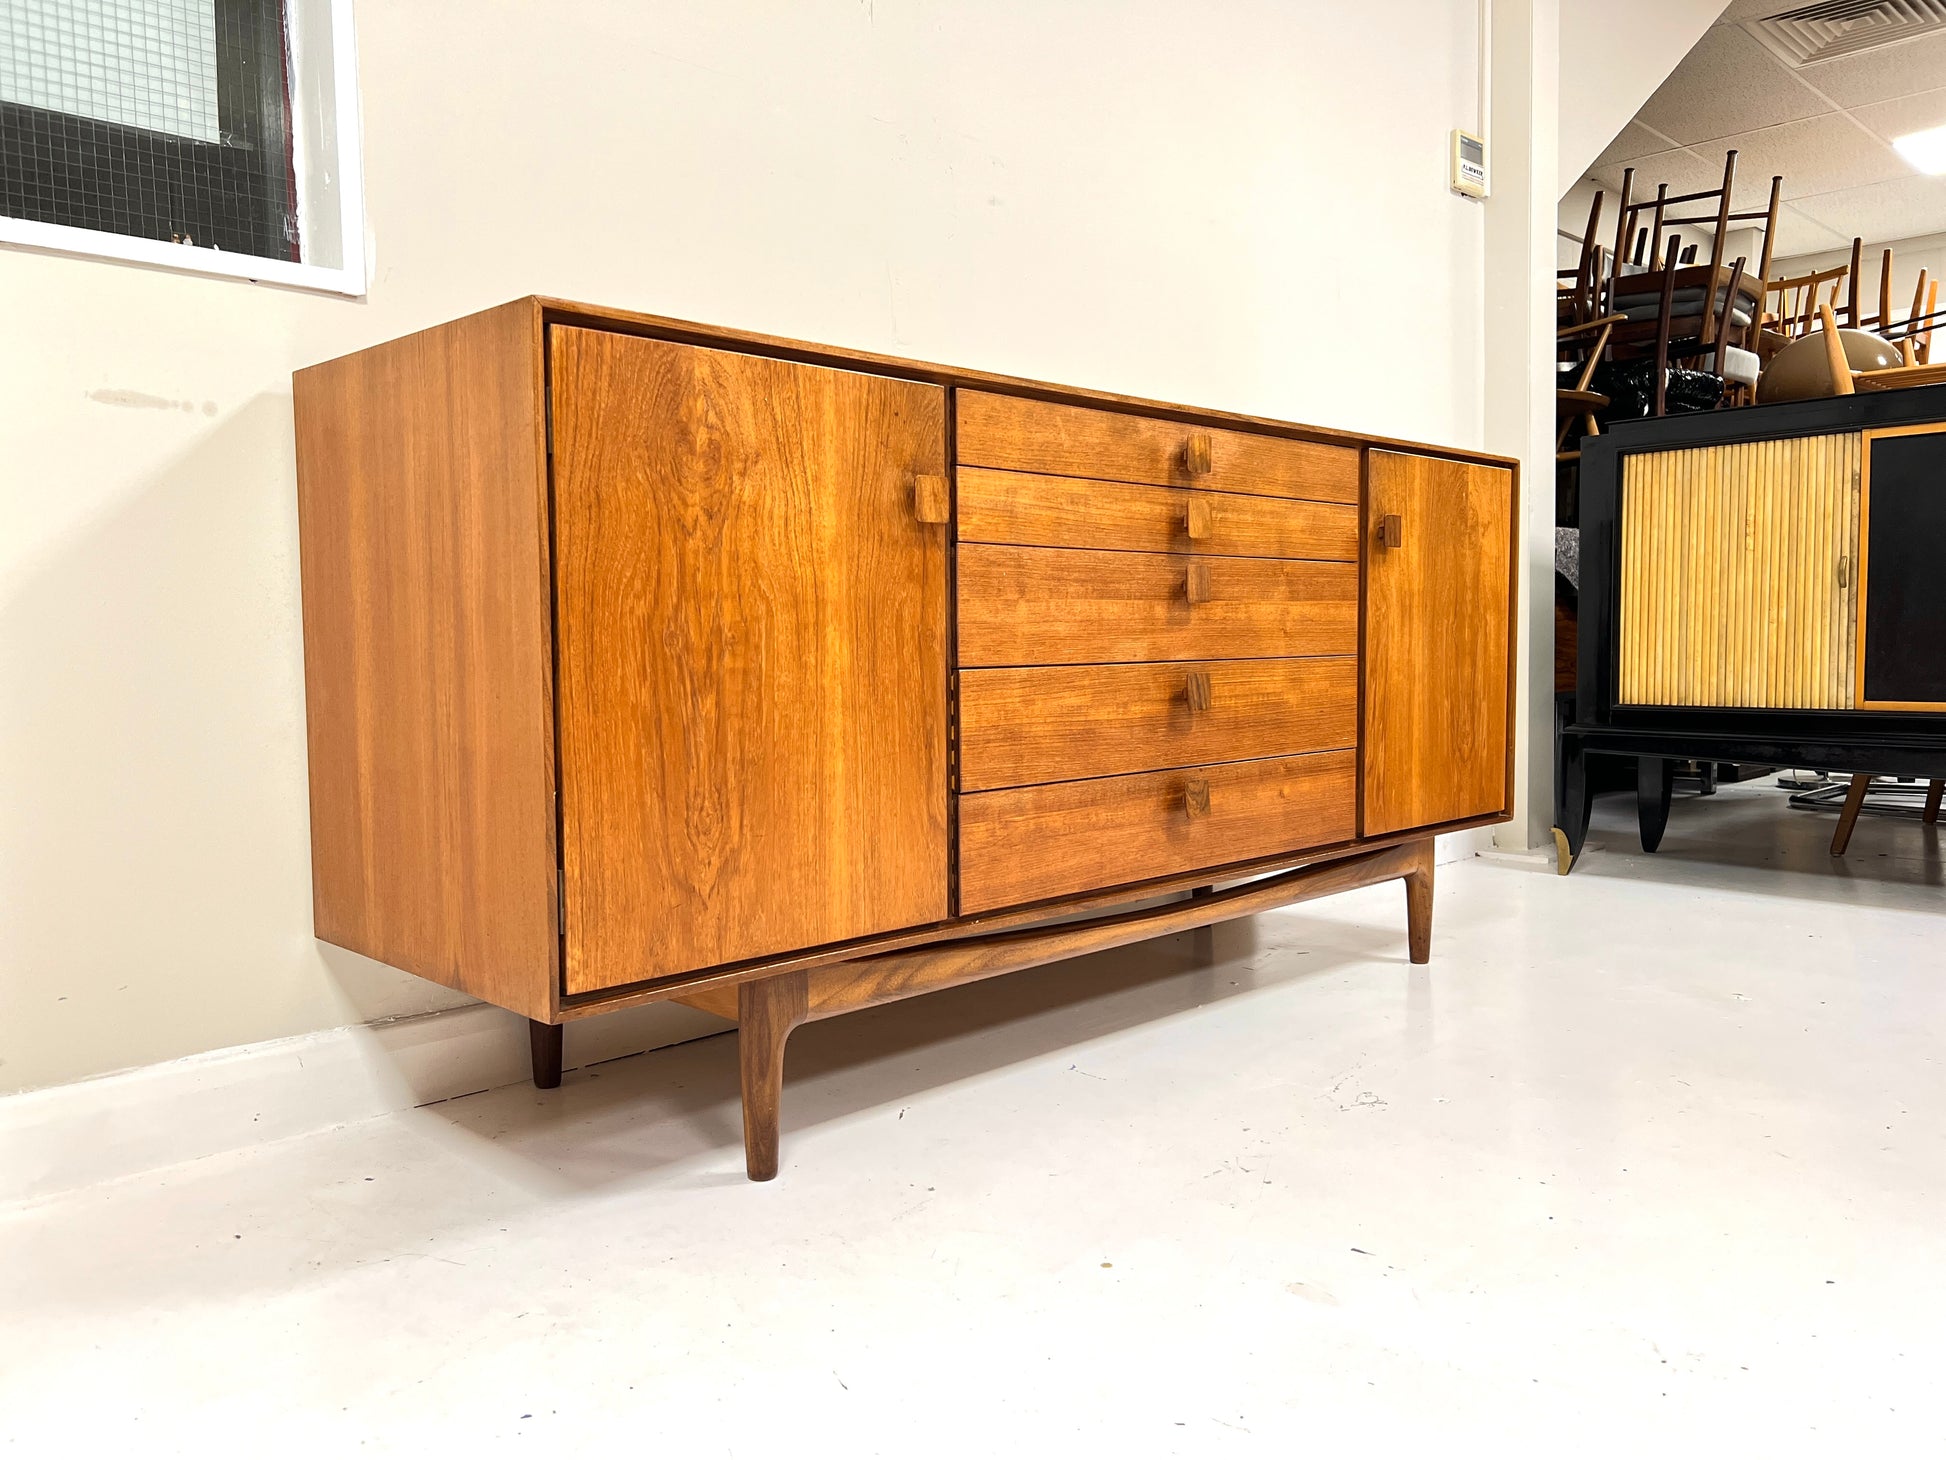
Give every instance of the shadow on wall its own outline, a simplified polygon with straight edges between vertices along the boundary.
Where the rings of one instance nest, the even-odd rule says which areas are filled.
[[[311,932],[296,518],[289,395],[265,393],[214,419],[191,449],[18,573],[0,597],[0,933],[0,1091],[30,1088],[231,1044],[467,1002],[461,997],[336,949],[321,954]],[[181,404],[129,392],[99,391],[83,410],[109,434],[127,429],[116,413],[181,409]]]

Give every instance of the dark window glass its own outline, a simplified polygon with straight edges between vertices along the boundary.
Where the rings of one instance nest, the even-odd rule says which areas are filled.
[[[0,215],[291,261],[301,258],[291,146],[287,36],[283,0],[0,0]]]

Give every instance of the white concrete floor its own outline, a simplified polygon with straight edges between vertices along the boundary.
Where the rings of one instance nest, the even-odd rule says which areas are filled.
[[[24,1454],[452,1454],[509,1449],[682,1456],[1307,1453],[1624,1454],[1937,1453],[1946,1432],[1945,1074],[1941,1065],[1940,832],[1867,817],[1843,865],[1824,856],[1832,817],[1786,810],[1774,789],[1679,801],[1662,854],[1638,853],[1627,798],[1602,804],[1592,848],[1573,877],[1485,859],[1442,869],[1431,968],[1404,962],[1403,892],[1392,886],[810,1027],[792,1042],[783,1177],[767,1187],[742,1180],[732,1039],[718,1038],[596,1067],[550,1095],[514,1087],[0,1213],[0,1437]]]

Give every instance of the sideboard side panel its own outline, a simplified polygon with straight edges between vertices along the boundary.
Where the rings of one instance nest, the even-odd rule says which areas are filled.
[[[558,953],[545,446],[538,305],[521,301],[299,372],[294,378],[315,924],[317,937],[539,1019],[554,1016]]]

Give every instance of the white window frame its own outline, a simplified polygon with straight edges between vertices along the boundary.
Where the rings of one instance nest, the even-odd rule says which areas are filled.
[[[296,262],[0,216],[0,243],[80,256],[162,267],[173,270],[357,296],[367,293],[364,194],[352,0],[287,0],[291,57],[291,122],[303,261]]]

